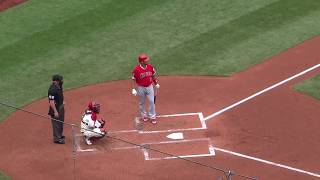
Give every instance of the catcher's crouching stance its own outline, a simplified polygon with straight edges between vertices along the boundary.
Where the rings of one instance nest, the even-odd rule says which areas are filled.
[[[102,118],[98,119],[98,117],[97,117],[100,112],[100,104],[95,102],[90,102],[82,117],[81,126],[81,133],[83,133],[85,141],[87,145],[92,145],[93,140],[97,140],[104,137],[106,135],[107,131],[105,126],[105,122]]]

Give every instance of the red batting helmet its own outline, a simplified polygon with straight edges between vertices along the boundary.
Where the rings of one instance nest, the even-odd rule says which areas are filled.
[[[94,102],[89,102],[88,107],[88,109],[94,112],[99,113],[100,111],[100,104],[93,101]]]
[[[145,54],[140,54],[138,57],[139,62],[144,62],[149,60],[149,56]]]

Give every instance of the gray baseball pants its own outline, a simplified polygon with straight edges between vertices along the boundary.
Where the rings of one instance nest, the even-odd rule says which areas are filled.
[[[156,117],[155,107],[154,98],[154,91],[152,83],[151,85],[147,87],[139,86],[137,87],[137,91],[139,98],[139,109],[141,117],[148,117],[151,119],[155,119]],[[148,99],[149,103],[149,112],[146,111],[146,98]]]

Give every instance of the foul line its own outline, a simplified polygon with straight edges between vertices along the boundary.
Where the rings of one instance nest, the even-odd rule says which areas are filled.
[[[250,156],[249,156],[235,152],[234,152],[227,150],[219,148],[214,147],[214,150],[219,151],[233,155],[244,158],[249,159],[260,162],[275,166],[280,167],[285,169],[290,170],[301,173],[316,177],[320,177],[320,174],[318,174],[314,173],[299,169],[295,168],[285,165],[280,164],[258,158],[257,158]]]
[[[249,100],[266,92],[281,85],[298,77],[319,67],[320,67],[320,64],[318,64],[314,66],[293,76],[282,81],[269,87],[254,94],[227,107],[206,117],[204,119],[205,121],[210,119],[221,114],[226,111],[235,107]]]

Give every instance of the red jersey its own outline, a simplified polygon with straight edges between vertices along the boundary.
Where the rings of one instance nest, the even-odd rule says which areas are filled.
[[[132,79],[134,79],[139,86],[143,86],[146,87],[150,86],[153,82],[152,76],[153,76],[157,73],[151,64],[147,64],[145,68],[144,69],[141,65],[137,65],[132,72]]]

